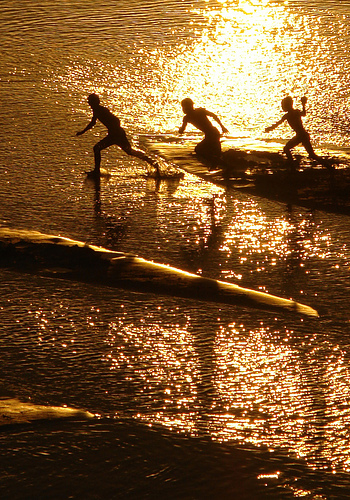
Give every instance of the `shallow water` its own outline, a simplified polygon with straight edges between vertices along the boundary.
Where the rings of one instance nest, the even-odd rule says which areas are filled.
[[[303,320],[255,311],[40,278],[0,269],[0,351],[2,371],[0,393],[36,403],[86,408],[100,417],[92,423],[39,424],[4,430],[0,433],[2,474],[0,491],[3,498],[191,498],[348,498],[350,487],[349,336],[350,218],[297,208],[290,211],[282,204],[223,190],[186,175],[183,180],[157,183],[144,177],[146,166],[113,148],[103,154],[103,164],[113,175],[102,183],[99,205],[93,185],[85,181],[84,172],[92,168],[92,146],[105,132],[100,125],[80,138],[75,136],[91,119],[85,96],[94,90],[117,115],[135,144],[145,134],[175,134],[182,118],[179,102],[185,96],[218,113],[233,137],[264,139],[263,129],[281,116],[279,101],[289,91],[297,100],[306,93],[309,99],[306,124],[318,150],[349,149],[349,2],[293,1],[289,2],[145,1],[91,2],[16,2],[4,0],[1,5],[0,43],[3,48],[0,93],[1,134],[2,138],[0,221],[1,225],[58,234],[138,255],[210,277],[225,280],[306,303],[322,312],[319,320]],[[284,143],[291,132],[282,126],[268,136]]]

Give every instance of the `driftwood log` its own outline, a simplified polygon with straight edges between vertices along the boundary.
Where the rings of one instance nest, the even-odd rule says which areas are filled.
[[[13,268],[18,271],[50,277],[84,282],[98,285],[128,289],[133,291],[168,295],[172,296],[260,309],[275,312],[318,317],[317,311],[309,306],[301,304],[295,301],[248,289],[229,283],[199,276],[165,265],[152,262],[136,256],[110,250],[59,236],[53,236],[37,232],[4,228],[0,228],[0,267]]]

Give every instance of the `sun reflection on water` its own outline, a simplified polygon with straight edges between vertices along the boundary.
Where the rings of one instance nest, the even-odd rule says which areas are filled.
[[[140,320],[137,324],[112,324],[106,342],[110,349],[104,356],[103,361],[107,363],[111,370],[122,370],[130,375],[126,378],[132,383],[136,383],[141,396],[149,398],[152,407],[152,399],[163,397],[163,409],[166,413],[174,411],[187,410],[193,405],[196,397],[196,389],[193,379],[195,368],[195,361],[191,337],[187,335],[187,329],[174,324],[171,329],[144,321],[144,326]]]
[[[245,132],[250,129],[255,129],[266,113],[266,106],[285,90],[285,82],[279,83],[280,69],[280,60],[279,47],[283,45],[283,40],[276,45],[276,36],[283,28],[286,14],[283,7],[278,8],[269,6],[265,3],[254,6],[249,2],[240,2],[239,6],[225,4],[220,10],[201,12],[208,20],[198,34],[198,39],[190,44],[179,45],[171,54],[162,48],[147,52],[146,48],[139,49],[129,60],[130,68],[99,61],[89,61],[84,68],[78,63],[68,69],[66,76],[59,79],[62,86],[85,88],[87,93],[94,91],[103,95],[115,106],[123,110],[124,119],[131,125],[147,127],[147,131],[157,131],[162,130],[175,131],[180,111],[179,103],[184,96],[190,95],[199,104],[214,107],[224,117],[227,124],[232,130],[245,128]],[[139,97],[137,113],[128,111],[135,92]],[[139,117],[147,122],[139,124]],[[151,65],[152,73],[148,72]]]
[[[107,389],[114,394],[113,407],[118,407],[118,414],[129,411],[133,417],[151,425],[161,424],[178,432],[209,436],[214,440],[246,443],[273,448],[285,448],[319,467],[349,470],[349,378],[347,350],[325,336],[322,342],[315,323],[303,330],[286,326],[285,320],[258,324],[247,327],[246,317],[241,321],[231,320],[241,312],[232,309],[220,310],[212,306],[176,305],[169,299],[169,307],[151,301],[147,307],[137,295],[125,300],[110,292],[110,299],[99,306],[100,298],[94,291],[86,302],[87,287],[80,298],[75,297],[70,286],[64,286],[60,295],[54,281],[52,296],[42,300],[41,289],[37,286],[35,300],[31,289],[28,293],[28,314],[20,313],[19,303],[9,302],[6,309],[6,317],[13,317],[13,335],[20,323],[29,334],[21,342],[21,351],[33,341],[37,383],[39,388],[43,377],[51,381],[52,374],[73,377],[76,390],[86,398],[87,388],[99,391]],[[119,403],[124,396],[126,409]],[[87,383],[92,375],[94,386]]]
[[[230,256],[233,251],[237,252],[241,255],[240,262],[250,256],[260,254],[273,259],[285,258],[294,253],[305,259],[317,256],[323,258],[328,254],[331,243],[330,234],[318,228],[316,223],[306,217],[298,220],[292,220],[288,215],[271,220],[267,215],[262,212],[254,202],[240,203],[235,214],[225,232],[225,241],[220,250]]]
[[[236,323],[226,324],[218,323],[214,340],[195,338],[192,324],[170,328],[156,323],[152,324],[145,320],[145,324],[111,325],[110,333],[106,342],[110,349],[104,360],[112,371],[117,369],[127,371],[129,383],[138,385],[141,399],[146,398],[135,417],[152,425],[161,424],[170,429],[195,435],[209,435],[216,440],[250,443],[256,446],[267,446],[271,449],[291,449],[300,457],[306,458],[311,463],[326,468],[348,468],[348,463],[344,459],[350,451],[346,426],[349,420],[347,409],[343,402],[350,398],[345,381],[349,379],[349,374],[343,359],[343,354],[337,348],[332,355],[332,344],[314,352],[312,348],[315,338],[306,338],[303,350],[299,344],[294,344],[295,332],[285,328],[283,334],[266,326],[247,331],[243,324]],[[317,365],[317,360],[325,356],[324,362]],[[330,420],[329,410],[333,416]]]
[[[341,124],[348,100],[346,72],[339,51],[329,40],[327,16],[316,16],[305,10],[292,10],[285,2],[271,3],[267,1],[255,2],[244,0],[213,3],[192,11],[197,23],[193,36],[187,40],[175,38],[168,43],[149,46],[141,40],[131,46],[129,40],[120,33],[119,50],[115,51],[112,45],[108,57],[71,60],[60,74],[47,76],[44,83],[58,92],[66,91],[77,96],[82,104],[78,112],[87,113],[85,99],[90,92],[97,92],[122,119],[122,124],[133,133],[176,132],[181,118],[180,101],[187,96],[192,98],[196,105],[206,107],[218,113],[233,136],[265,137],[263,131],[267,125],[281,116],[280,101],[288,93],[297,99],[306,94],[309,99],[309,109],[306,124],[315,139],[330,143],[338,139],[333,125]],[[344,40],[344,51],[348,38],[346,24],[341,16],[333,19],[337,31],[334,36]],[[268,137],[288,138],[290,134],[288,127],[281,127]],[[79,107],[75,101],[74,112]]]
[[[217,440],[236,440],[274,447],[285,447],[316,461],[322,457],[336,468],[344,464],[350,471],[348,429],[349,375],[342,352],[330,353],[325,344],[322,362],[310,336],[298,344],[294,339],[295,332],[283,326],[275,329],[262,325],[248,331],[239,323],[209,325],[203,317],[201,325],[194,328],[187,319],[185,324],[167,325],[149,315],[141,318],[120,314],[119,321],[109,323],[102,360],[111,375],[122,372],[125,380],[136,388],[141,404],[137,418],[193,433],[205,432]],[[267,122],[280,115],[279,100],[288,91],[298,98],[305,93],[314,100],[314,111],[310,110],[313,130],[320,129],[319,137],[327,139],[329,131],[321,122],[326,112],[321,111],[331,85],[342,86],[338,65],[328,66],[331,48],[326,46],[320,20],[289,11],[285,4],[273,5],[266,1],[258,2],[224,2],[201,12],[207,21],[197,28],[197,38],[174,47],[140,48],[125,63],[111,53],[110,60],[77,60],[70,63],[61,75],[52,76],[57,89],[72,92],[81,102],[79,113],[90,113],[85,101],[87,93],[98,92],[110,108],[122,117],[122,124],[134,133],[176,131],[181,119],[179,100],[190,95],[197,104],[217,112],[233,135],[260,135]],[[181,238],[187,258],[189,248],[210,248],[209,266],[221,265],[217,272],[227,279],[241,279],[247,274],[265,271],[283,261],[301,267],[311,258],[326,260],[332,256],[332,241],[329,231],[320,228],[311,216],[293,217],[284,212],[271,220],[254,200],[226,198],[218,188],[206,188],[189,176],[177,187],[170,206],[166,197],[154,203],[159,231],[166,237],[172,230],[176,237],[176,249]],[[43,343],[46,333],[50,349],[59,343],[67,350],[74,348],[69,336],[55,327],[55,318],[38,310],[36,318],[39,342]],[[85,330],[95,333],[99,328],[97,314],[89,312],[86,317]],[[198,338],[204,331],[211,329],[212,339],[199,346]],[[137,203],[144,203],[142,192],[128,194]],[[184,216],[182,200],[191,199]],[[76,333],[75,325],[69,325],[68,332]],[[290,133],[282,130],[275,137]],[[215,260],[215,249],[221,258]],[[329,418],[329,407],[334,415]]]

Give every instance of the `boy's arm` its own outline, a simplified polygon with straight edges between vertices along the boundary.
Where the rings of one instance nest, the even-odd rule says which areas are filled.
[[[301,99],[302,107],[301,116],[305,116],[306,114],[306,106],[305,106],[307,101],[307,97],[305,96],[304,95]]]
[[[279,121],[272,125],[266,128],[265,127],[265,132],[269,132],[275,129],[276,128],[286,120],[286,115],[284,115]]]
[[[223,133],[228,133],[228,130],[224,127],[219,118],[215,113],[205,110],[206,114],[211,117],[219,124],[221,128]]]
[[[95,116],[93,116],[90,122],[85,128],[85,129],[76,133],[77,136],[84,134],[87,131],[91,129],[95,125],[97,120]]]
[[[182,125],[179,129],[178,131],[181,135],[184,131],[187,125],[188,121],[186,116],[184,116]]]

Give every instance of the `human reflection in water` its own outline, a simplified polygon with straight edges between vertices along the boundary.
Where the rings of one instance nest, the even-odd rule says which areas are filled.
[[[191,321],[189,321],[187,326],[188,334],[192,337],[196,359],[198,374],[195,378],[196,382],[196,396],[197,400],[196,404],[198,407],[196,422],[197,429],[202,431],[204,435],[210,433],[210,423],[212,419],[213,410],[218,411],[218,407],[220,407],[221,403],[215,378],[217,371],[217,362],[215,356],[215,344],[218,331],[219,325],[210,321],[209,316],[204,320],[207,311],[216,311],[212,314],[218,314],[218,308],[209,303],[205,310],[193,308],[191,312]],[[202,327],[205,322],[205,328]]]
[[[120,119],[105,107],[100,104],[99,96],[95,94],[91,94],[88,98],[88,102],[91,107],[93,112],[93,116],[89,124],[85,128],[84,130],[77,132],[77,136],[84,134],[87,131],[94,127],[98,119],[103,125],[105,125],[108,131],[108,135],[96,144],[93,149],[94,153],[95,167],[91,174],[96,177],[100,177],[101,151],[113,145],[117,145],[125,152],[129,155],[136,157],[146,162],[155,168],[158,176],[160,176],[159,167],[157,161],[150,158],[142,151],[132,148],[124,130],[120,125]]]
[[[285,238],[286,252],[283,260],[281,288],[282,294],[286,296],[295,296],[298,290],[302,290],[307,288],[307,282],[309,279],[306,269],[307,253],[306,249],[309,243],[315,241],[315,222],[313,212],[306,212],[300,218],[300,212],[294,213],[290,209],[286,214],[286,221],[288,221],[288,228],[285,232]]]
[[[164,186],[168,196],[173,196],[179,186],[180,180],[184,177],[180,175],[174,175],[174,177],[167,177],[164,175],[161,177],[157,176],[154,180],[150,175],[147,179],[146,190],[151,191],[155,193],[160,193],[165,190],[163,188]]]
[[[96,215],[101,215],[101,181],[100,176],[95,176],[97,177],[93,178],[95,190],[94,205],[94,210]]]
[[[293,108],[293,100],[291,96],[286,96],[281,102],[282,109],[285,113],[279,121],[265,129],[266,133],[273,130],[285,121],[287,121],[290,126],[297,134],[292,139],[288,141],[283,150],[289,160],[293,165],[293,159],[291,151],[294,147],[301,143],[309,155],[309,157],[315,160],[328,168],[332,167],[328,162],[316,154],[311,143],[309,134],[305,129],[302,122],[302,117],[306,116],[306,105],[307,99],[305,96],[301,98],[302,110],[296,109]]]
[[[221,153],[220,133],[216,127],[214,127],[208,117],[212,118],[220,125],[223,134],[229,132],[222,124],[217,115],[203,108],[194,108],[194,103],[189,97],[181,101],[182,108],[185,115],[183,119],[182,125],[179,129],[179,134],[183,133],[188,123],[193,125],[205,134],[205,138],[195,147],[195,152],[199,155],[211,159],[220,157]]]
[[[127,230],[128,222],[125,215],[117,216],[105,213],[102,209],[101,196],[101,178],[98,176],[88,176],[85,182],[88,185],[94,187],[94,208],[96,224],[96,229],[98,230],[99,238],[102,246],[114,250],[116,249],[116,245],[118,245],[124,236]]]
[[[227,207],[228,198],[214,194],[212,198],[202,201],[203,208],[202,213],[206,220],[201,222],[197,221],[195,230],[192,234],[192,238],[185,244],[180,246],[180,250],[184,268],[190,272],[214,276],[218,271],[218,262],[222,256],[221,247],[225,238],[225,228],[231,219]]]

